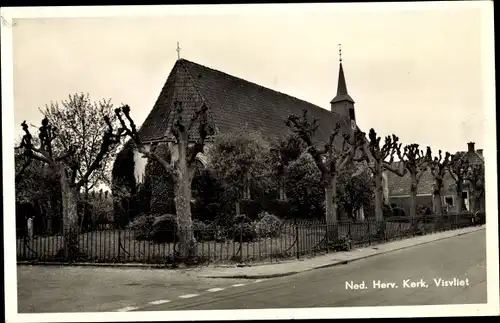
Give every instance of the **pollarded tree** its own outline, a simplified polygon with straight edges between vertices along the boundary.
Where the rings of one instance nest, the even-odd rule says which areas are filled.
[[[404,168],[393,166],[394,154],[398,152],[401,146],[398,142],[399,138],[393,134],[392,136],[386,136],[384,143],[381,147],[381,137],[379,137],[373,128],[369,130],[368,140],[361,147],[363,153],[360,158],[356,158],[357,161],[365,160],[373,175],[373,179],[375,186],[374,199],[375,217],[378,222],[383,220],[384,195],[383,180],[382,178],[384,170],[390,171],[400,176],[404,176],[405,172]],[[388,161],[387,158],[391,158]]]
[[[456,192],[457,198],[457,212],[460,213],[464,210],[464,201],[462,193],[464,189],[464,184],[467,178],[467,174],[469,169],[469,163],[463,152],[458,152],[455,154],[451,155],[451,158],[448,167],[449,172],[454,182],[454,187]]]
[[[444,188],[444,178],[447,172],[450,159],[450,155],[447,151],[443,160],[442,150],[439,150],[439,155],[433,158],[431,148],[428,146],[426,155],[428,159],[429,168],[434,180],[433,187],[433,212],[436,214],[442,214],[442,192]]]
[[[482,211],[480,205],[481,205],[480,201],[484,198],[485,194],[485,173],[484,164],[474,164],[469,166],[468,170],[465,177],[469,184],[470,200],[470,208],[471,212],[476,213],[474,212]]]
[[[81,189],[89,179],[93,172],[101,167],[101,162],[112,148],[119,143],[122,135],[122,128],[115,134],[110,120],[108,116],[103,116],[107,126],[100,142],[100,148],[96,150],[93,160],[89,165],[85,172],[77,179],[81,165],[78,156],[75,156],[79,147],[73,144],[65,148],[62,143],[55,140],[60,138],[60,134],[57,127],[52,126],[48,119],[44,118],[39,129],[39,134],[40,146],[35,148],[33,138],[25,121],[21,124],[25,133],[18,149],[23,149],[25,156],[39,161],[48,165],[58,176],[61,188],[63,221],[65,245],[64,252],[66,259],[73,259],[76,257],[83,256],[79,248],[78,241],[78,222],[77,205],[79,193]],[[59,152],[56,151],[55,146],[59,148]]]
[[[67,100],[60,101],[60,104],[56,102],[52,102],[40,111],[49,121],[50,124],[57,125],[59,136],[53,147],[54,151],[67,151],[71,146],[76,147],[73,157],[78,164],[76,175],[76,180],[79,181],[87,173],[99,151],[102,140],[102,135],[108,127],[108,123],[104,120],[105,115],[113,127],[117,127],[117,119],[113,112],[114,109],[111,100],[101,100],[97,102],[92,102],[88,94],[76,93],[69,95]],[[99,163],[99,167],[93,170],[90,174],[87,180],[83,182],[83,188],[84,197],[82,221],[84,219],[90,191],[97,188],[100,184],[109,185],[112,162],[116,156],[117,149],[119,145],[112,145],[104,155]]]
[[[397,152],[400,157],[400,162],[410,177],[411,182],[410,187],[410,216],[412,219],[416,217],[417,213],[417,195],[418,185],[422,176],[426,171],[428,167],[428,156],[426,156],[422,150],[419,150],[419,144],[411,144],[405,146],[401,157],[400,151],[400,147],[397,147]]]
[[[268,175],[270,170],[270,166],[266,159],[269,146],[259,133],[250,132],[243,129],[240,131],[222,134],[215,138],[213,147],[210,151],[210,167],[214,172],[216,177],[221,180],[225,189],[225,200],[231,201],[235,203],[236,215],[240,214],[240,204],[241,200],[251,198],[250,193],[252,187],[259,191],[267,191],[270,185]]]
[[[286,121],[286,125],[305,142],[308,148],[307,150],[314,160],[316,165],[320,171],[325,193],[325,214],[327,225],[334,225],[338,222],[337,213],[337,203],[336,192],[338,179],[342,172],[346,170],[348,164],[352,161],[356,148],[359,143],[359,134],[354,138],[350,138],[349,134],[343,133],[341,147],[336,147],[335,140],[340,134],[340,123],[337,123],[327,142],[322,149],[318,149],[313,142],[313,137],[318,127],[317,121],[314,117],[312,121],[308,121],[307,110],[304,108],[302,118],[295,115],[290,115]]]
[[[194,258],[197,254],[197,246],[193,231],[191,210],[192,188],[192,182],[196,171],[197,155],[203,152],[206,138],[214,133],[213,127],[208,123],[207,112],[208,108],[204,105],[195,110],[187,124],[182,118],[183,109],[181,101],[174,102],[173,117],[171,121],[171,131],[176,140],[175,148],[177,152],[172,154],[172,158],[168,161],[152,151],[148,150],[141,140],[135,124],[130,115],[130,107],[127,105],[120,109],[116,109],[115,112],[126,134],[131,137],[138,151],[143,154],[146,158],[151,159],[161,164],[167,173],[172,175],[174,186],[174,200],[176,211],[176,218],[180,248],[179,252],[182,260],[188,261]],[[196,139],[192,137],[191,131],[198,124]],[[128,122],[128,126],[123,118],[123,114]]]
[[[284,138],[277,138],[272,144],[269,153],[269,160],[272,168],[271,173],[279,187],[279,200],[287,200],[285,185],[286,187],[285,178],[285,171],[290,163],[298,159],[305,150],[304,142],[296,135],[289,135]]]

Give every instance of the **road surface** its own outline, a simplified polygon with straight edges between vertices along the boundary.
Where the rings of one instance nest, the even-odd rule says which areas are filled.
[[[425,305],[462,304],[487,303],[485,230],[473,233],[438,241],[353,262],[346,265],[320,269],[291,276],[266,280],[257,284],[253,283],[237,288],[233,288],[215,293],[207,293],[188,300],[175,300],[170,303],[138,309],[142,311],[179,310],[245,309],[271,308],[368,306]],[[450,287],[436,286],[435,280],[440,282],[444,280],[460,285],[461,280],[467,286]],[[398,288],[391,288],[380,284],[380,288],[374,288],[374,280],[377,287],[379,283],[395,283]],[[367,289],[348,289],[354,284],[360,284],[364,281]],[[422,280],[428,285],[418,284]]]
[[[261,280],[203,279],[196,277],[196,271],[180,273],[175,271],[108,268],[18,266],[18,313],[67,312],[191,310],[315,307],[372,306],[460,304],[486,303],[486,254],[485,229],[477,232],[438,241],[360,260],[344,265],[321,269],[285,277]],[[437,282],[460,285],[465,286],[436,286]]]

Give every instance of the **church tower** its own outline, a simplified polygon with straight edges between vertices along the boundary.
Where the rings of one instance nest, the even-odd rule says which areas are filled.
[[[339,73],[338,78],[337,93],[330,103],[331,105],[331,111],[336,113],[340,115],[342,119],[346,120],[353,131],[356,127],[356,121],[355,117],[354,104],[355,103],[348,93],[344,73],[342,62],[341,50],[339,47]]]

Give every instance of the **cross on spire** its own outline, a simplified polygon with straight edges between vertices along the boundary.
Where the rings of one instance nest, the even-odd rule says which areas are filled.
[[[341,45],[341,44],[338,44],[339,50],[339,61],[342,62],[342,53],[341,50],[342,52]]]
[[[180,59],[180,52],[181,48],[179,46],[179,42],[177,42],[177,50],[176,48],[178,59]]]

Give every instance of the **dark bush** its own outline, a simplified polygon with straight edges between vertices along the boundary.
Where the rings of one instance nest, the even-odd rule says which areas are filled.
[[[242,223],[244,223],[248,224],[252,222],[252,221],[248,216],[244,214],[241,214],[234,217],[233,224],[238,225]]]
[[[194,220],[193,223],[193,227],[195,238],[198,241],[211,241],[215,240],[215,235],[216,231],[213,226],[212,224],[204,222],[198,220]]]
[[[176,238],[177,231],[177,227],[176,216],[171,214],[165,214],[160,216],[156,217],[152,225],[152,228],[150,236],[151,240],[158,243],[169,243],[177,241],[177,236]]]
[[[417,215],[429,215],[433,214],[432,210],[427,206],[418,206],[417,209]]]
[[[402,217],[406,216],[406,213],[404,209],[397,207],[396,207],[392,209],[392,212],[393,216],[398,217]]]
[[[151,234],[156,217],[153,215],[140,215],[127,225],[129,229],[133,230],[134,234],[134,238],[137,240],[147,240],[151,239]]]
[[[233,240],[236,242],[250,242],[256,239],[258,235],[254,223],[243,222],[234,226],[232,232],[233,230]]]

